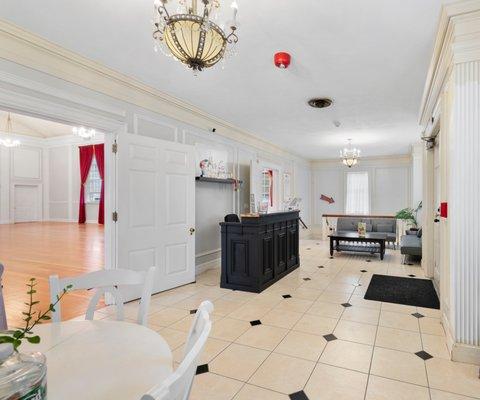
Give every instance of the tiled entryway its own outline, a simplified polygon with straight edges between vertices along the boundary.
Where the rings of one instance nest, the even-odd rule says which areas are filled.
[[[205,349],[191,395],[191,400],[364,400],[459,400],[480,397],[480,383],[477,366],[450,362],[439,311],[428,309],[363,300],[363,296],[373,273],[422,278],[423,274],[419,266],[403,266],[398,251],[388,250],[384,261],[364,255],[338,254],[330,260],[326,242],[301,241],[301,267],[261,294],[253,294],[219,288],[219,270],[210,270],[198,277],[197,283],[154,296],[151,304],[150,325],[164,337],[174,351],[175,363],[181,362],[183,345],[195,311],[202,300],[210,299],[215,305],[213,328]],[[137,304],[126,305],[126,314],[133,318],[136,314]],[[100,318],[108,318],[111,310],[107,308],[97,313]]]

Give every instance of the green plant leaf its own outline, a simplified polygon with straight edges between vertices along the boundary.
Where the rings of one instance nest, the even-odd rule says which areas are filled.
[[[33,337],[28,337],[27,340],[29,343],[36,344],[40,343],[40,339],[41,340],[39,336],[31,336]]]

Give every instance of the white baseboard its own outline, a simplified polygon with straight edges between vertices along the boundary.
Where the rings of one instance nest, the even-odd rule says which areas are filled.
[[[480,346],[476,346],[459,343],[455,342],[452,332],[451,326],[448,319],[444,313],[442,313],[442,319],[441,319],[446,335],[446,339],[447,345],[452,361],[467,363],[476,365],[480,365]]]
[[[197,265],[196,266],[196,276],[197,276],[207,271],[207,270],[220,268],[221,264],[221,258],[218,258],[213,260]]]
[[[453,361],[471,364],[478,365],[480,366],[480,346],[468,345],[460,343],[454,343],[451,354],[452,360]]]

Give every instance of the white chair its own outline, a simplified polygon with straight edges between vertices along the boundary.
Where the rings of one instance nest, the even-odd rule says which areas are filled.
[[[124,320],[124,302],[119,287],[134,286],[142,287],[142,292],[138,314],[137,322],[142,325],[147,326],[147,317],[152,291],[155,272],[155,267],[151,267],[145,272],[138,272],[130,270],[119,269],[115,270],[105,270],[89,273],[76,277],[59,279],[58,275],[53,275],[49,277],[51,303],[54,304],[63,291],[70,285],[73,287],[69,290],[85,290],[95,289],[95,293],[91,299],[88,306],[85,318],[87,320],[93,320],[95,308],[102,295],[108,293],[112,295],[115,301],[117,316],[117,320]],[[52,313],[52,320],[55,322],[61,322],[61,305],[59,302]]]
[[[204,301],[197,310],[185,347],[183,360],[177,369],[163,382],[142,396],[141,400],[188,400],[198,364],[204,347],[210,333],[212,324],[210,318],[210,313],[213,312],[213,304],[209,301]]]

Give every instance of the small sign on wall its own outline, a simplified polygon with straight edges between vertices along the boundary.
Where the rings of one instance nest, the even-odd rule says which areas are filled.
[[[330,204],[333,204],[335,202],[333,198],[334,197],[329,197],[323,194],[322,194],[320,198],[320,200],[322,200]]]

